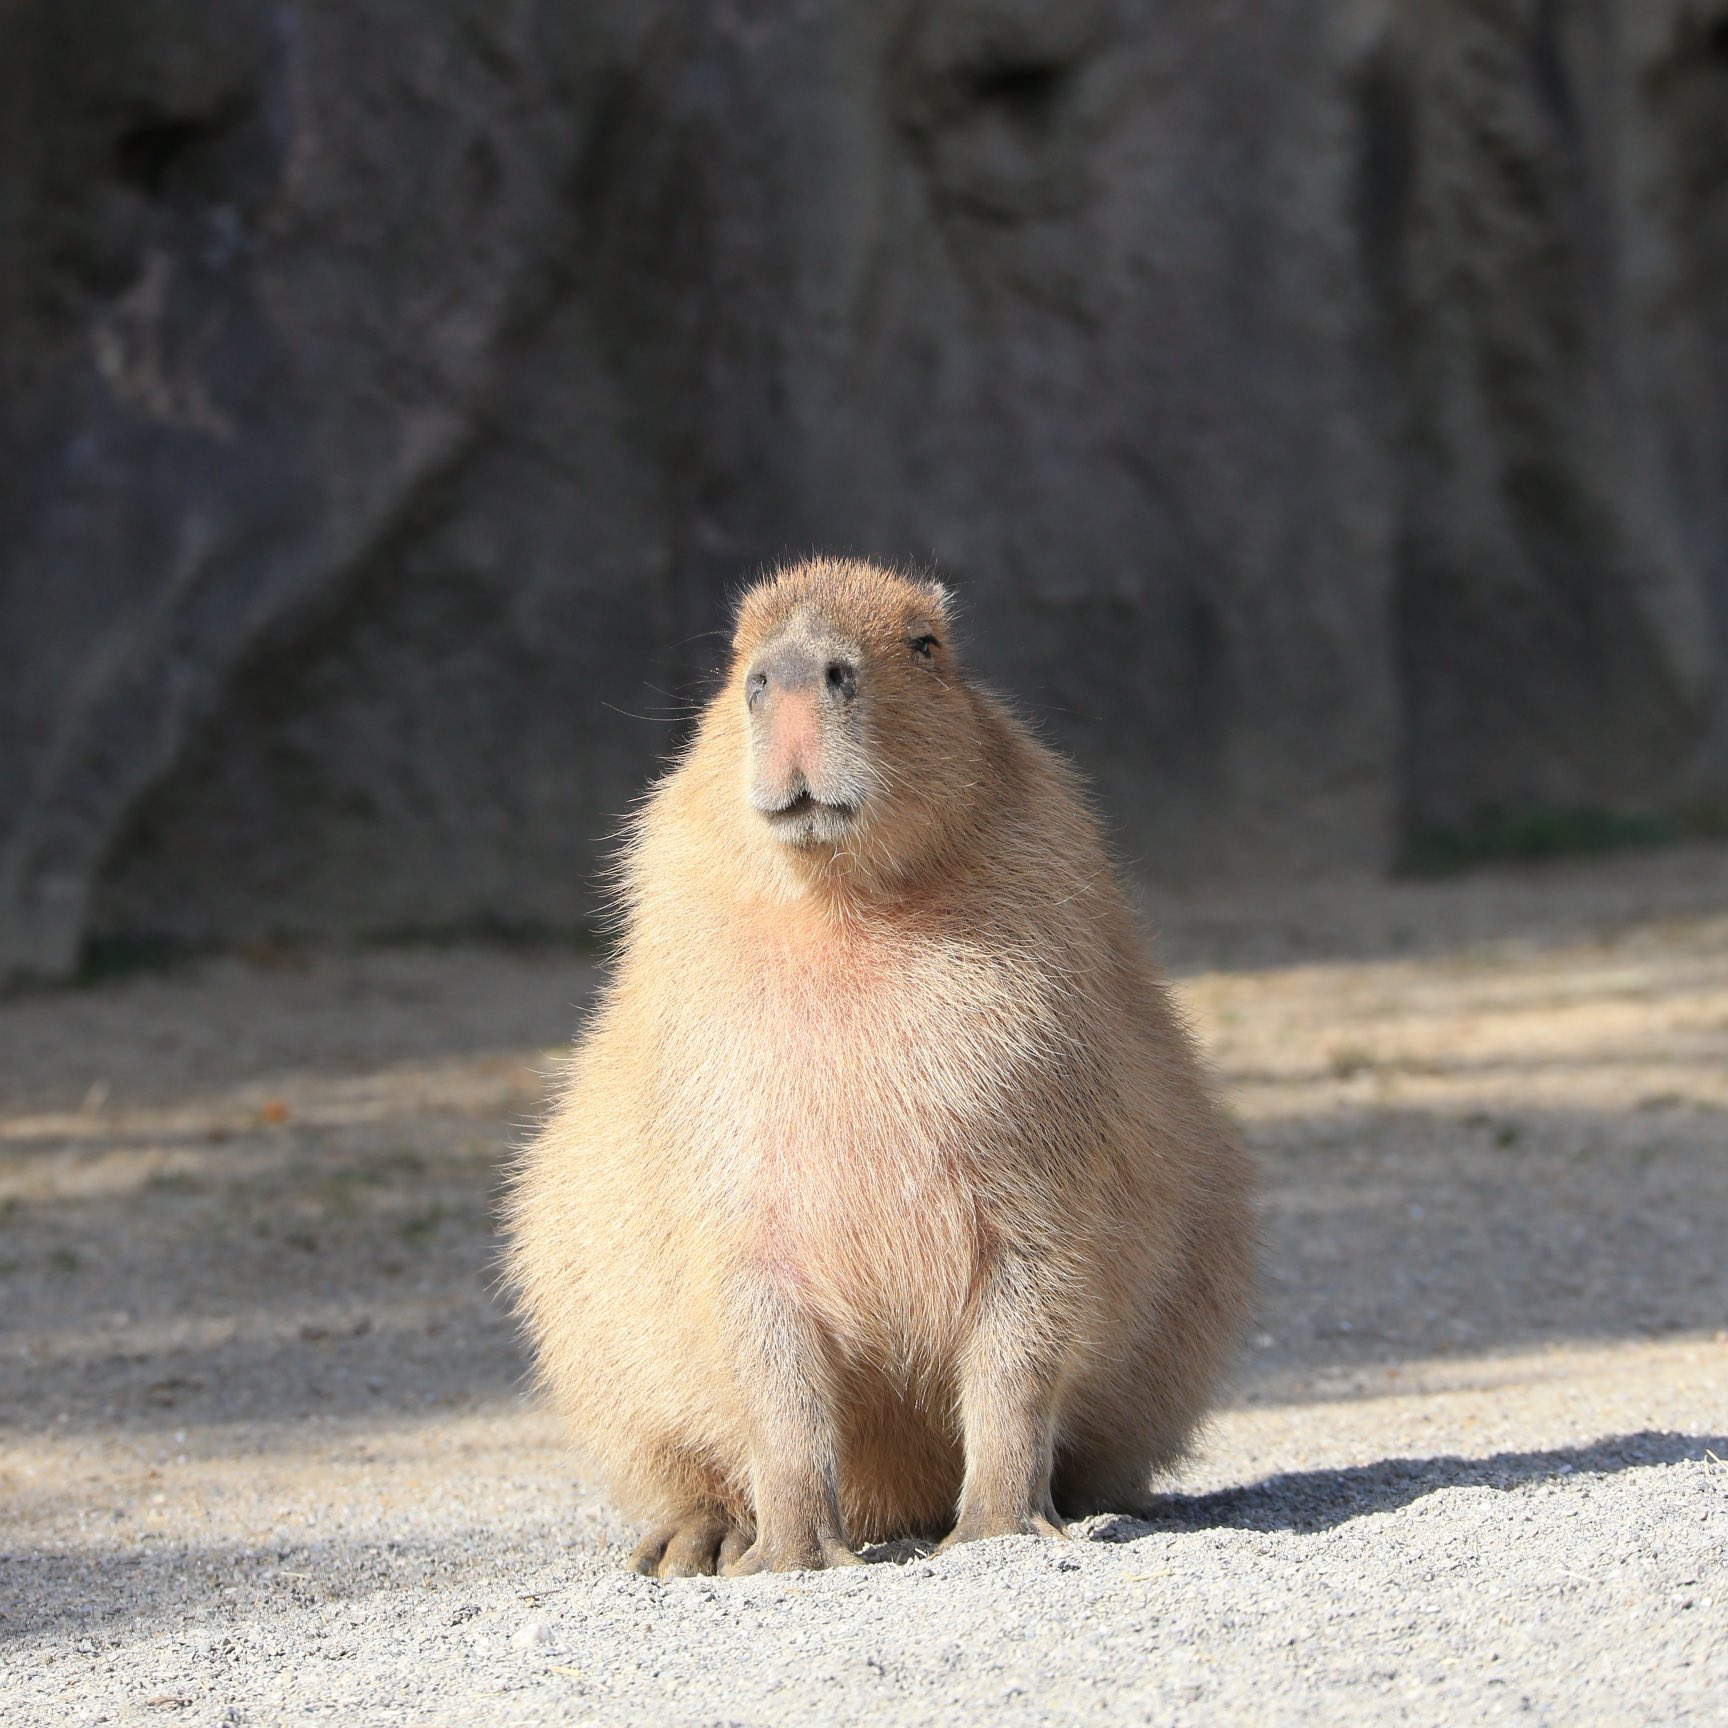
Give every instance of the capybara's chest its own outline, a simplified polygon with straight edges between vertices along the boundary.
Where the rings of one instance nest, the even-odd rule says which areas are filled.
[[[900,1341],[890,1347],[915,1353],[958,1319],[993,1239],[1003,1171],[1019,1137],[1012,1114],[1043,1054],[1039,989],[1020,969],[951,944],[908,955],[858,937],[822,950],[780,950],[746,972],[722,1019],[691,1031],[675,1084],[680,1125],[725,1228],[752,1263],[822,1310],[837,1335]]]

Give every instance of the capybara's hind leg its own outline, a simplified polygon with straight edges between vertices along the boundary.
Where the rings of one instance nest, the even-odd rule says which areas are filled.
[[[961,1364],[960,1399],[966,1469],[954,1528],[940,1546],[945,1548],[968,1541],[1010,1534],[1064,1535],[1051,1495],[1054,1448],[1055,1403],[1060,1368],[1034,1270],[1024,1258],[1011,1255],[997,1266],[979,1299],[971,1338]]]
[[[667,1578],[712,1575],[743,1553],[748,1545],[748,1538],[725,1513],[713,1508],[696,1508],[658,1527],[637,1546],[631,1557],[631,1569],[645,1576]]]

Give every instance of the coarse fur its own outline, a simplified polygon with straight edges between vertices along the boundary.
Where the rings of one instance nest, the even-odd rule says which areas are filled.
[[[633,826],[621,871],[622,940],[612,978],[573,1056],[562,1095],[521,1162],[511,1194],[509,1268],[544,1386],[623,1505],[652,1526],[636,1564],[662,1574],[847,1563],[857,1543],[899,1536],[1059,1532],[1059,1517],[1136,1507],[1191,1441],[1244,1317],[1250,1281],[1249,1174],[1152,966],[1072,772],[957,663],[945,591],[859,562],[816,560],[782,570],[743,596],[729,670],[683,756],[657,786]]]

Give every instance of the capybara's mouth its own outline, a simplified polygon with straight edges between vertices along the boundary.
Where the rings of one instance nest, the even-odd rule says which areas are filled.
[[[806,790],[795,794],[788,802],[768,813],[775,817],[791,817],[818,811],[849,817],[856,815],[856,806],[845,802],[821,800]]]
[[[778,827],[794,829],[813,835],[831,833],[848,826],[857,814],[857,806],[851,803],[820,799],[807,790],[802,790],[778,807],[764,812],[768,820]]]

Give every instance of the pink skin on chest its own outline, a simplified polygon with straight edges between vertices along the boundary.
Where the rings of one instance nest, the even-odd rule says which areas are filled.
[[[930,1008],[894,951],[904,933],[851,929],[823,932],[820,941],[779,940],[755,972],[741,1056],[757,1078],[758,1112],[742,1175],[750,1256],[757,1269],[849,1328],[885,1325],[901,1333],[942,1329],[972,1283],[982,1237],[948,1116],[928,1094],[919,1050]]]

